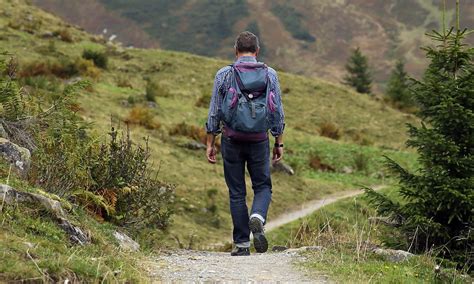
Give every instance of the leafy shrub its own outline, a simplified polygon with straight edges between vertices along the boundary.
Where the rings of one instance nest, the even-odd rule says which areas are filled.
[[[154,115],[150,109],[145,107],[139,106],[135,106],[137,107],[132,108],[129,114],[125,120],[126,123],[131,124],[139,125],[144,127],[148,129],[157,129],[161,127],[160,123],[155,120]]]
[[[329,122],[324,122],[319,125],[319,132],[321,136],[327,137],[335,140],[339,140],[341,136],[341,132],[337,125],[333,123]]]
[[[63,92],[52,104],[56,106],[51,113],[47,115],[47,120],[43,121],[48,127],[44,129],[39,126],[37,137],[35,137],[37,147],[32,154],[32,167],[29,173],[29,179],[31,183],[46,189],[50,192],[62,196],[68,196],[75,190],[83,188],[88,188],[92,182],[88,173],[88,165],[90,152],[94,145],[90,139],[86,134],[87,124],[73,111],[71,106],[75,104],[73,99],[81,88],[86,86],[82,83],[79,83],[67,86]]]
[[[149,80],[148,81],[146,87],[145,99],[149,102],[156,102],[156,98],[159,97],[168,97],[169,95],[168,91],[162,87],[159,83]]]
[[[174,198],[172,186],[165,184],[154,178],[149,168],[150,164],[148,161],[150,155],[147,140],[144,147],[140,146],[134,146],[130,138],[129,134],[120,136],[118,132],[112,128],[112,131],[109,133],[111,138],[109,144],[102,144],[98,153],[90,169],[90,173],[94,183],[89,190],[103,197],[107,200],[107,204],[111,204],[114,209],[113,214],[113,218],[117,223],[137,229],[145,227],[151,227],[163,229],[167,227],[172,210],[171,206]]]
[[[96,66],[103,69],[107,69],[108,63],[108,57],[106,53],[100,51],[89,49],[87,49],[83,51],[82,58],[86,59],[87,60],[92,60],[95,66]]]

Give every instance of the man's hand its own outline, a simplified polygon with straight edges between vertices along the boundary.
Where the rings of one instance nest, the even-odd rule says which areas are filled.
[[[214,164],[217,162],[217,158],[216,157],[217,151],[214,145],[209,145],[207,146],[206,155],[209,163]]]
[[[208,162],[212,164],[215,164],[217,161],[216,154],[217,156],[217,151],[215,147],[215,139],[216,137],[211,133],[210,132],[207,136],[207,147],[206,154]]]
[[[275,163],[279,162],[282,159],[283,155],[283,147],[274,147],[273,149],[273,153],[272,162]],[[278,135],[280,136],[275,137],[275,145],[282,145],[283,143],[283,135]]]
[[[275,163],[279,162],[282,158],[283,156],[283,148],[281,147],[274,147],[273,149],[273,153],[272,162]]]

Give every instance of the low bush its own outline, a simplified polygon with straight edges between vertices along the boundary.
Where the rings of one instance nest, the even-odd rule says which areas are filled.
[[[137,100],[135,96],[131,95],[127,97],[127,103],[131,106],[135,105],[137,102]]]
[[[90,173],[94,183],[89,190],[104,198],[113,208],[113,218],[117,223],[137,229],[145,227],[151,227],[163,229],[168,226],[172,210],[172,205],[174,198],[172,186],[161,182],[153,176],[148,160],[150,153],[147,140],[144,146],[139,145],[135,146],[128,135],[121,135],[113,128],[109,134],[111,138],[109,142],[101,145],[99,150],[90,169]]]
[[[116,80],[116,85],[119,87],[124,88],[128,88],[133,89],[133,87],[132,82],[131,84],[129,77],[128,79],[126,75],[122,75],[122,74],[118,76]]]
[[[361,172],[365,174],[369,174],[370,158],[365,154],[360,152],[360,153],[355,154],[353,158],[354,167],[356,171]]]
[[[131,124],[139,125],[144,127],[148,129],[157,129],[161,127],[161,124],[155,120],[155,116],[154,115],[150,109],[142,106],[136,106],[131,109],[131,110],[129,114],[125,120],[126,123]]]
[[[332,166],[328,164],[323,163],[321,159],[318,154],[314,153],[313,152],[310,156],[309,161],[309,165],[312,169],[325,172],[335,172],[335,168]]]
[[[159,83],[148,80],[146,87],[145,99],[149,102],[156,102],[156,98],[159,97],[168,97],[169,95],[168,91],[162,87]]]
[[[43,90],[51,92],[60,92],[60,83],[59,79],[57,79],[49,77],[42,75],[39,76],[29,77],[24,78],[21,82],[23,84],[31,87],[35,89]]]
[[[69,78],[78,75],[80,71],[79,70],[74,62],[67,59],[62,59],[58,60],[34,61],[23,65],[19,73],[19,77],[23,78],[27,77],[40,76],[55,76],[61,78]]]
[[[321,136],[327,137],[335,140],[339,140],[341,137],[341,132],[338,126],[335,124],[331,122],[324,122],[319,125],[319,132]]]
[[[182,122],[182,123],[175,125],[169,132],[170,135],[175,136],[184,136],[201,142],[206,145],[207,137],[207,133],[206,131],[203,127],[199,127],[194,125],[190,125],[185,122]]]
[[[108,63],[108,57],[106,53],[100,51],[89,49],[87,49],[83,51],[82,58],[93,61],[94,65],[102,69],[107,69]]]
[[[93,62],[93,61],[81,58],[78,58],[75,62],[75,67],[81,75],[94,79],[96,79],[100,76],[101,72],[100,69],[97,68]]]
[[[63,28],[65,29],[58,30],[53,33],[53,35],[57,37],[63,41],[66,42],[70,43],[74,42],[73,36],[72,35],[69,29]]]
[[[23,65],[19,73],[19,77],[23,78],[39,76],[53,76],[64,79],[69,78],[80,75],[94,79],[99,78],[101,71],[94,65],[92,61],[79,58],[77,60],[73,61],[66,58],[62,58],[58,60],[34,61]]]

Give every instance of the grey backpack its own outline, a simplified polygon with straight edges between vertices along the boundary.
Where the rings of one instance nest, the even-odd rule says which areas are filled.
[[[271,128],[270,121],[275,121],[270,119],[272,115],[276,115],[277,111],[277,107],[275,103],[275,96],[271,88],[268,73],[268,67],[263,63],[251,63],[245,62],[231,65],[230,80],[230,87],[225,93],[221,109],[223,120],[226,126],[236,131],[250,133],[259,133],[266,132]]]

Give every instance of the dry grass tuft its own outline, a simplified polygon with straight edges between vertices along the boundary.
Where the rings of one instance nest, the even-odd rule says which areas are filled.
[[[183,122],[174,126],[169,132],[170,135],[175,136],[183,136],[191,138],[197,141],[199,141],[205,144],[207,139],[207,133],[203,127],[199,127],[194,125],[190,125],[185,122]]]
[[[323,163],[318,155],[313,153],[314,154],[311,154],[309,161],[309,166],[313,169],[320,171],[327,172],[335,172],[335,168],[333,166]]]
[[[155,116],[154,115],[150,110],[150,109],[140,106],[135,106],[137,107],[132,108],[128,116],[124,121],[129,124],[133,124],[142,126],[148,129],[159,129],[161,126],[161,124],[155,120]]]
[[[60,29],[62,30],[55,31],[53,34],[62,40],[62,41],[70,43],[74,42],[73,36],[72,36],[71,32],[67,29]]]
[[[339,140],[341,137],[341,132],[338,126],[335,124],[331,122],[324,122],[319,125],[319,132],[321,136],[327,137],[335,140]]]

